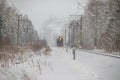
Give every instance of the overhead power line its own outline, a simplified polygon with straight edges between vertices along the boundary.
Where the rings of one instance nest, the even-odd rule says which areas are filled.
[[[85,11],[86,8],[82,5],[81,4],[81,3],[77,1],[77,2]],[[93,16],[97,16],[95,15],[88,10],[87,9],[88,14],[92,15]]]

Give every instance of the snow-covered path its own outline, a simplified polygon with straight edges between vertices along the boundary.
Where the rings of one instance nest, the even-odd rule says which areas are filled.
[[[52,52],[50,57],[47,58],[47,62],[48,60],[50,64],[51,64],[53,65],[49,67],[52,67],[52,71],[51,72],[47,72],[47,71],[45,72],[43,71],[45,73],[40,76],[41,79],[39,80],[100,80],[97,75],[86,66],[82,64],[76,60],[73,60],[72,58],[72,54],[69,54],[65,52],[65,49],[59,48],[60,49],[54,48]]]
[[[73,57],[72,50],[69,49],[67,53],[65,48],[52,48],[51,55],[43,55],[41,56],[32,54],[34,55],[32,57],[28,57],[25,62],[18,64],[11,64],[9,68],[8,69],[0,68],[0,80],[120,80],[120,60],[119,58],[115,58],[101,55],[94,54],[77,50],[76,53],[76,60],[73,60]]]
[[[42,80],[120,80],[120,59],[118,58],[111,57],[107,56],[99,55],[86,52],[77,50],[76,53],[76,60],[73,60],[73,57],[71,49],[70,51],[69,49],[67,53],[64,48],[53,48],[53,50],[50,57],[49,56],[48,61],[50,61],[53,66],[52,65],[53,69],[53,72],[49,73],[47,73],[41,76]]]

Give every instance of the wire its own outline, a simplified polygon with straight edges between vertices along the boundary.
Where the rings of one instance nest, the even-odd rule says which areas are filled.
[[[87,8],[83,7],[83,4],[82,6],[80,2],[76,2],[85,10]],[[94,14],[87,10],[87,11],[90,15],[95,16]]]

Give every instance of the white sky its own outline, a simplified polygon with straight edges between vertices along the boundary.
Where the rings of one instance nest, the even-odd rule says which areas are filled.
[[[76,13],[77,9],[77,0],[11,0],[21,13],[26,14],[28,15],[31,20],[32,20],[33,24],[37,30],[41,29],[39,28],[42,27],[42,23],[51,16],[57,17],[60,18],[68,17],[71,13],[72,14]],[[79,0],[79,2],[80,2],[84,5],[86,0]],[[83,11],[81,7],[80,13],[83,13]]]

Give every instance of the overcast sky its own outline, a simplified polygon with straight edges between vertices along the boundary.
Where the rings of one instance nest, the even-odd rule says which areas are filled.
[[[77,0],[11,0],[21,13],[26,14],[27,14],[30,19],[32,20],[33,24],[37,30],[41,29],[39,28],[42,27],[42,23],[51,16],[57,17],[58,18],[62,18],[67,17],[71,14],[76,14],[74,13],[78,12],[77,7]],[[78,0],[84,5],[86,0]],[[79,13],[83,13],[82,7],[80,11],[79,9]]]

